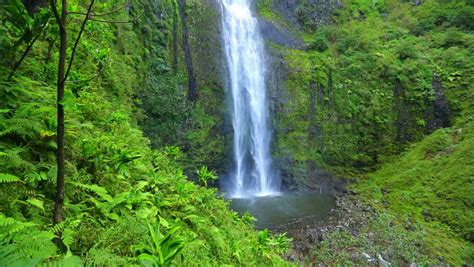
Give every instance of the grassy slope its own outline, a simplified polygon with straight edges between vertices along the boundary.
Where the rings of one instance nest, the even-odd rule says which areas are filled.
[[[462,128],[444,129],[438,130],[408,150],[400,159],[385,165],[378,171],[369,175],[367,179],[355,186],[369,202],[373,203],[379,209],[388,211],[417,222],[421,222],[426,231],[423,239],[423,243],[430,254],[441,256],[450,263],[458,265],[464,262],[473,262],[474,248],[472,242],[474,226],[474,197],[472,193],[474,189],[474,128],[472,123]]]

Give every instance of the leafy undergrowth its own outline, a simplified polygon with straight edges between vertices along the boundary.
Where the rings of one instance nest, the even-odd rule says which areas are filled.
[[[160,152],[149,149],[148,141],[132,123],[128,115],[128,107],[117,101],[113,101],[101,91],[84,92],[80,98],[68,97],[67,111],[68,171],[66,188],[65,221],[56,227],[51,226],[53,199],[55,186],[54,127],[54,88],[23,78],[3,88],[2,99],[15,95],[16,101],[0,111],[0,134],[2,138],[0,145],[0,201],[1,213],[0,222],[2,247],[0,253],[1,262],[24,267],[33,263],[53,263],[57,258],[66,257],[66,264],[81,263],[81,259],[72,255],[80,256],[88,265],[118,265],[139,264],[138,253],[131,248],[149,243],[150,237],[146,219],[156,225],[160,222],[163,233],[179,227],[174,236],[185,244],[181,254],[175,258],[176,265],[231,264],[285,264],[278,254],[284,253],[286,239],[274,239],[268,235],[261,238],[253,228],[251,217],[241,217],[229,209],[227,202],[218,197],[215,190],[202,187],[188,181],[177,161],[182,154],[177,148],[167,148]],[[51,240],[59,230],[63,233],[63,241],[67,254],[61,255]],[[208,172],[204,167],[199,173],[204,172]]]
[[[251,215],[242,217],[229,209],[228,202],[218,196],[216,190],[205,188],[206,183],[215,179],[215,173],[200,164],[187,163],[187,167],[195,169],[203,186],[190,182],[182,170],[183,154],[178,148],[161,146],[153,151],[137,124],[143,117],[139,98],[153,97],[156,115],[156,128],[162,138],[175,135],[181,118],[200,111],[183,97],[180,75],[174,75],[168,60],[169,53],[168,46],[172,41],[170,15],[174,8],[174,2],[140,1],[129,8],[130,2],[118,0],[94,3],[94,13],[111,13],[107,20],[129,21],[134,23],[101,23],[89,20],[80,41],[66,86],[66,94],[62,103],[65,110],[66,184],[65,188],[64,221],[52,226],[53,202],[56,190],[56,100],[55,79],[59,54],[58,49],[57,25],[50,20],[19,68],[12,72],[13,67],[28,45],[19,39],[26,29],[30,30],[37,18],[29,16],[20,1],[11,1],[14,9],[1,9],[0,50],[3,64],[0,68],[0,266],[127,266],[146,265],[161,266],[286,265],[281,256],[288,248],[288,238],[255,231]],[[82,21],[81,17],[71,15],[68,20],[69,45],[71,48]],[[82,1],[68,1],[70,11],[84,11],[86,3]],[[190,132],[179,132],[197,140],[205,139]],[[191,116],[189,124],[204,125],[199,120]],[[60,234],[62,239],[59,248],[53,242]],[[191,107],[182,112],[181,106]],[[13,80],[6,78],[12,74]]]
[[[378,171],[372,174],[365,180],[359,183],[356,187],[368,201],[381,210],[389,210],[398,216],[418,223],[423,227],[424,232],[422,245],[430,255],[438,257],[451,264],[457,265],[474,262],[474,247],[473,243],[474,231],[474,183],[474,123],[467,123],[463,128],[440,129],[429,136],[419,143],[414,145],[398,160],[385,165]]]

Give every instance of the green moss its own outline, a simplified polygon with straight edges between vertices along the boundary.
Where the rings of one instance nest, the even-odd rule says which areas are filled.
[[[272,7],[273,3],[273,0],[259,0],[258,2],[257,0],[258,15],[272,22],[283,22],[284,20],[281,16],[274,11]]]
[[[424,266],[440,265],[439,259],[427,256],[421,243],[424,233],[417,224],[409,221],[400,221],[395,217],[386,213],[377,213],[374,218],[369,220],[366,226],[363,227],[357,235],[353,235],[346,230],[338,230],[330,233],[322,243],[321,245],[314,249],[312,256],[316,262],[327,265],[367,265],[367,259],[364,253],[373,258],[377,258],[379,254],[383,258],[390,261],[394,266],[402,266],[408,263],[414,263]]]
[[[415,145],[404,155],[398,160],[383,166],[380,170],[370,175],[367,179],[356,186],[365,196],[381,208],[386,208],[393,211],[402,216],[407,216],[423,223],[429,233],[424,238],[427,248],[432,254],[441,256],[449,262],[456,265],[472,260],[467,253],[473,251],[472,243],[460,239],[472,240],[474,232],[474,213],[472,209],[474,202],[474,197],[472,193],[474,189],[474,128],[471,122],[466,128],[441,129],[435,132],[419,143]]]

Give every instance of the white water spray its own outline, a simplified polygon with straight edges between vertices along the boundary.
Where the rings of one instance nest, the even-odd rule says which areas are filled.
[[[230,108],[234,133],[233,141],[234,165],[231,176],[231,187],[228,191],[232,197],[243,197],[259,195],[270,195],[277,194],[280,186],[278,178],[272,170],[272,160],[270,151],[271,133],[269,127],[269,116],[265,82],[264,49],[263,43],[259,33],[257,19],[252,15],[249,0],[221,0],[223,32],[223,37],[230,84],[229,92],[232,100]]]

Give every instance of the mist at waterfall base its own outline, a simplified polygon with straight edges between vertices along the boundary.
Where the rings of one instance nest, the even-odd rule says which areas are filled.
[[[220,0],[222,19],[222,35],[227,75],[228,108],[232,123],[233,133],[233,163],[228,173],[220,177],[221,187],[225,192],[225,196],[231,200],[231,207],[240,213],[249,211],[257,219],[256,227],[269,227],[273,225],[283,224],[299,218],[316,217],[325,217],[334,206],[334,201],[330,196],[318,194],[284,194],[280,192],[281,182],[280,176],[275,169],[271,154],[271,134],[269,106],[267,99],[267,84],[265,78],[267,74],[264,45],[259,31],[257,18],[252,13],[250,0]]]

